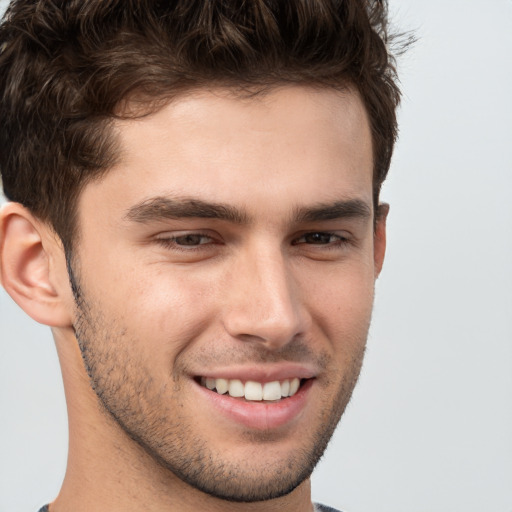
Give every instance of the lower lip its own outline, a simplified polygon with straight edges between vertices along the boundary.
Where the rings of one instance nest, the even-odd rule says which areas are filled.
[[[300,417],[307,404],[307,399],[314,379],[309,379],[300,387],[296,394],[292,396],[273,403],[254,401],[245,401],[238,398],[233,398],[226,394],[221,395],[202,386],[196,383],[197,386],[205,399],[209,401],[224,417],[239,424],[252,429],[261,430],[267,430],[276,429],[292,423]]]

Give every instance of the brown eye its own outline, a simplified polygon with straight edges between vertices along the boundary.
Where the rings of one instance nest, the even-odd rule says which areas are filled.
[[[211,240],[210,238],[204,235],[200,234],[189,234],[181,236],[175,237],[174,240],[177,245],[186,246],[193,246],[202,245],[210,242]]]
[[[318,233],[309,233],[303,236],[304,242],[310,244],[326,244],[331,243],[335,239],[340,238],[328,233],[316,232]]]
[[[309,232],[311,233],[306,233],[294,241],[293,245],[303,244],[316,245],[331,245],[344,242],[346,240],[342,236],[327,232]]]
[[[156,238],[156,242],[166,248],[178,251],[191,251],[206,248],[216,243],[215,239],[206,234],[202,233],[187,232],[181,234],[177,233],[174,237],[172,233],[162,234]]]

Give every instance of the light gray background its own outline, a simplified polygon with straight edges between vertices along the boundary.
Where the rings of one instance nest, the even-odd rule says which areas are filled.
[[[414,49],[399,62],[405,99],[400,112],[401,134],[383,199],[392,204],[389,222],[389,242],[386,266],[378,283],[374,319],[363,372],[352,401],[329,448],[313,477],[313,498],[351,512],[512,512],[512,19],[511,0],[389,0],[399,27],[416,29],[419,40]],[[66,415],[59,367],[49,330],[30,321],[2,291],[0,298],[0,512],[34,512],[57,494],[64,473],[67,438]]]

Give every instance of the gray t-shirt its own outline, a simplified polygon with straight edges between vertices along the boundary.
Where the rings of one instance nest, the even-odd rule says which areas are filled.
[[[322,504],[314,504],[315,510],[315,512],[342,512],[335,509]]]
[[[342,512],[333,508],[320,504],[314,504],[315,510],[315,512]],[[40,509],[39,512],[49,512],[48,505],[46,505]]]

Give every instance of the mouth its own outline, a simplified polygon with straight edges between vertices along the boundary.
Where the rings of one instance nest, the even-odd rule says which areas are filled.
[[[196,375],[193,379],[199,392],[198,397],[203,403],[208,414],[221,413],[219,418],[223,418],[229,422],[220,421],[218,424],[230,429],[235,425],[241,426],[245,429],[257,430],[266,432],[298,425],[299,421],[315,402],[312,398],[317,372],[300,365],[296,367],[282,365],[278,367],[254,368],[256,367],[218,369],[218,374]]]
[[[227,395],[233,398],[241,399],[250,402],[279,402],[285,399],[293,397],[297,393],[304,383],[311,379],[302,379],[295,377],[290,379],[278,380],[267,382],[259,382],[249,380],[245,382],[239,379],[214,378],[210,377],[198,377],[196,380],[201,386],[211,391],[220,395]]]

